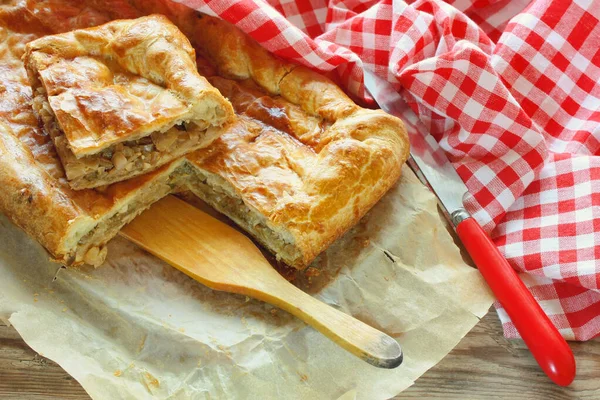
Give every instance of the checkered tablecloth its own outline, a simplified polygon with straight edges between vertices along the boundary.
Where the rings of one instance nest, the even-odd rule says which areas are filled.
[[[566,339],[587,340],[600,333],[600,0],[458,0],[445,2],[438,0],[269,0],[270,5],[262,0],[179,0],[190,6],[234,23],[272,52],[282,57],[337,76],[349,94],[367,103],[373,103],[362,81],[365,68],[392,83],[447,153],[471,193],[466,206],[492,237]],[[497,306],[507,337],[517,337],[517,332],[502,308]]]

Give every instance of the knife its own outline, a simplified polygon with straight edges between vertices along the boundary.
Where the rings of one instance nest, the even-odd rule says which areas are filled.
[[[576,372],[576,363],[571,349],[520,279],[517,274],[477,222],[466,210],[463,204],[463,198],[468,191],[465,185],[439,145],[431,135],[423,135],[415,129],[409,129],[409,138],[411,149],[408,164],[423,183],[432,189],[465,248],[478,268],[480,272],[514,324],[525,343],[542,369],[550,379],[560,386],[568,386],[574,379]],[[407,106],[392,85],[366,70],[365,75],[365,85],[382,110],[398,117],[404,116]]]

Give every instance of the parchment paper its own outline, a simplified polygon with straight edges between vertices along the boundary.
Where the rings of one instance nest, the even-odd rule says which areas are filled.
[[[344,351],[314,330],[288,314],[263,303],[245,297],[209,290],[120,237],[110,243],[108,263],[97,269],[65,270],[50,262],[41,247],[0,215],[0,315],[11,323],[34,350],[58,363],[79,382],[94,399],[383,399],[392,397],[409,386],[421,375],[444,357],[489,309],[492,298],[478,271],[466,265],[438,213],[435,198],[405,166],[403,178],[361,222],[320,257],[298,282],[320,299],[388,333],[401,343],[405,356],[403,364],[393,371],[374,368]]]

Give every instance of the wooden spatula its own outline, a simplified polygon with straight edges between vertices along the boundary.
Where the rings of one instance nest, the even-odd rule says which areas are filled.
[[[250,239],[231,227],[183,201],[168,195],[121,230],[122,235],[199,282],[213,289],[246,295],[274,305],[294,315],[310,325],[348,351],[375,366],[383,368],[394,368],[401,364],[403,357],[400,346],[394,339],[362,322],[319,301],[292,285],[273,268]]]

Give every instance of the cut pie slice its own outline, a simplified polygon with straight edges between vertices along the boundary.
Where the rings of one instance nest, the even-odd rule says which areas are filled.
[[[221,127],[233,121],[234,115],[232,106],[208,81],[197,73],[195,52],[186,37],[165,16],[153,15],[133,20],[117,20],[95,28],[78,30],[62,34],[43,37],[28,44],[23,58],[33,90],[33,107],[53,141],[60,157],[69,183],[75,189],[92,188],[127,179],[153,170],[183,155],[212,143],[222,131]]]

